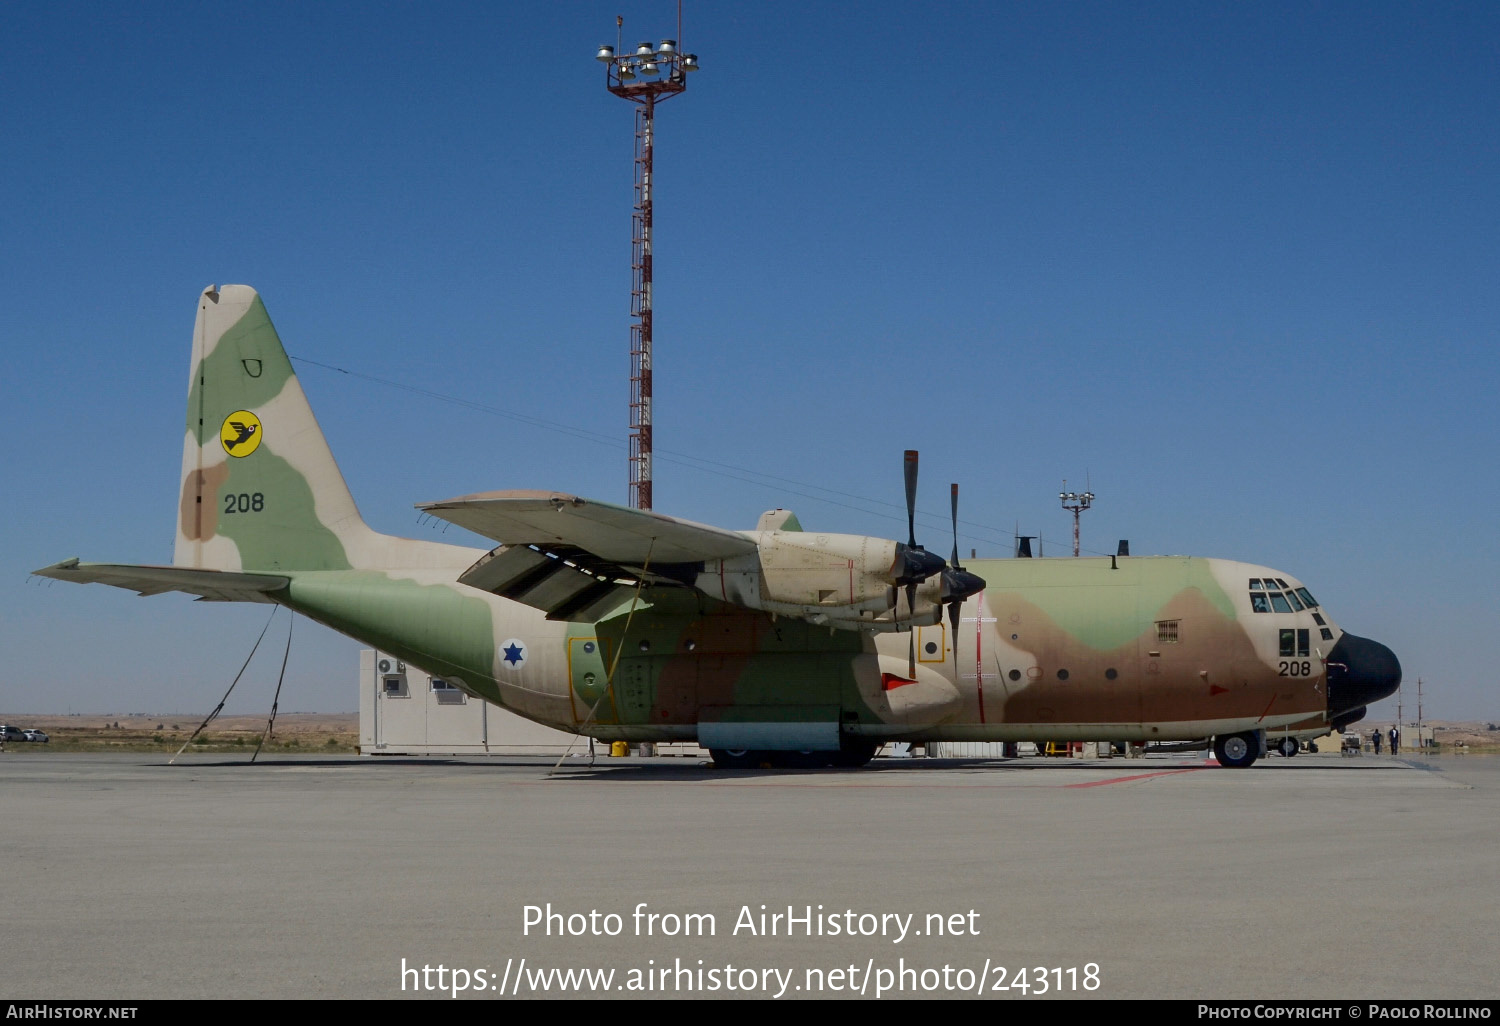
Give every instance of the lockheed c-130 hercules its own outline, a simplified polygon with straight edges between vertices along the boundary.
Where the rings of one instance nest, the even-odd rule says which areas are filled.
[[[171,566],[59,563],[36,572],[59,580],[105,583],[148,595],[177,590],[206,600],[276,603],[442,677],[470,694],[552,727],[607,741],[698,741],[720,766],[796,764],[862,765],[885,741],[1199,741],[1210,737],[1221,765],[1250,766],[1277,738],[1295,752],[1295,733],[1341,728],[1398,687],[1401,667],[1388,647],[1341,631],[1299,580],[1279,570],[1221,559],[1164,557],[974,560],[960,567],[956,539],[948,561],[916,544],[912,525],[918,457],[906,454],[909,541],[807,531],[784,509],[763,514],[755,530],[735,531],[548,491],[498,491],[421,504],[417,508],[495,541],[489,550],[379,534],[363,522],[258,294],[246,285],[205,289],[196,316],[174,559]]]

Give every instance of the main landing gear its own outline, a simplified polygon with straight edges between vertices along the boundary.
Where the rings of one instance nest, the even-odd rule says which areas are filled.
[[[711,749],[710,754],[716,769],[742,769],[769,766],[773,768],[858,768],[867,764],[873,757],[879,746],[875,742],[845,738],[839,751],[783,751],[724,749]]]
[[[1213,747],[1216,758],[1222,766],[1232,768],[1243,768],[1252,765],[1264,752],[1264,737],[1257,731],[1215,736]]]

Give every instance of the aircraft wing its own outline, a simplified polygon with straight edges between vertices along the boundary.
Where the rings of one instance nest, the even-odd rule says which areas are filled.
[[[496,491],[418,505],[421,510],[485,536],[503,545],[527,545],[545,549],[557,546],[573,546],[605,561],[623,566],[664,565],[699,562],[757,552],[757,542],[737,532],[636,509],[545,491]]]
[[[198,596],[200,601],[244,601],[273,602],[268,593],[284,589],[290,580],[280,575],[243,573],[169,566],[99,564],[84,564],[74,558],[34,571],[37,576],[79,583],[100,583],[133,590],[144,596],[176,591]]]
[[[417,505],[420,510],[501,543],[458,578],[461,582],[543,610],[551,619],[595,619],[629,596],[643,575],[650,584],[685,584],[683,569],[711,560],[757,552],[757,542],[736,532],[641,510],[545,491],[496,491]]]

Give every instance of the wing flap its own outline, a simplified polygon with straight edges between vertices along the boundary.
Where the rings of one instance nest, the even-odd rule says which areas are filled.
[[[289,579],[280,575],[240,573],[236,572],[150,565],[85,564],[74,558],[34,571],[37,576],[77,583],[99,583],[136,591],[141,597],[175,591],[194,595],[205,601],[231,601],[274,602],[269,593],[281,590],[289,584]]]
[[[621,567],[596,565],[587,569],[557,553],[545,552],[526,546],[501,546],[482,557],[458,578],[459,582],[544,611],[551,620],[596,620],[627,599],[636,589],[635,581],[622,578],[628,573]]]
[[[753,540],[737,532],[658,514],[558,493],[535,491],[496,491],[423,504],[417,508],[507,546],[530,546],[555,552],[559,547],[580,549],[607,563],[636,568],[646,565],[693,563],[753,553],[758,548]]]

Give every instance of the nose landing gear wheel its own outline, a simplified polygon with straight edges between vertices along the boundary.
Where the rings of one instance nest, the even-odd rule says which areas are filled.
[[[715,767],[721,769],[739,769],[752,768],[759,765],[763,753],[751,750],[721,749],[711,749],[710,754]]]
[[[1281,739],[1278,745],[1278,750],[1283,757],[1290,758],[1298,754],[1299,748],[1298,742],[1290,737]]]
[[[1254,733],[1237,733],[1228,735],[1217,736],[1214,741],[1214,752],[1217,759],[1222,766],[1233,768],[1242,768],[1250,766],[1258,759],[1260,752],[1259,740]]]

